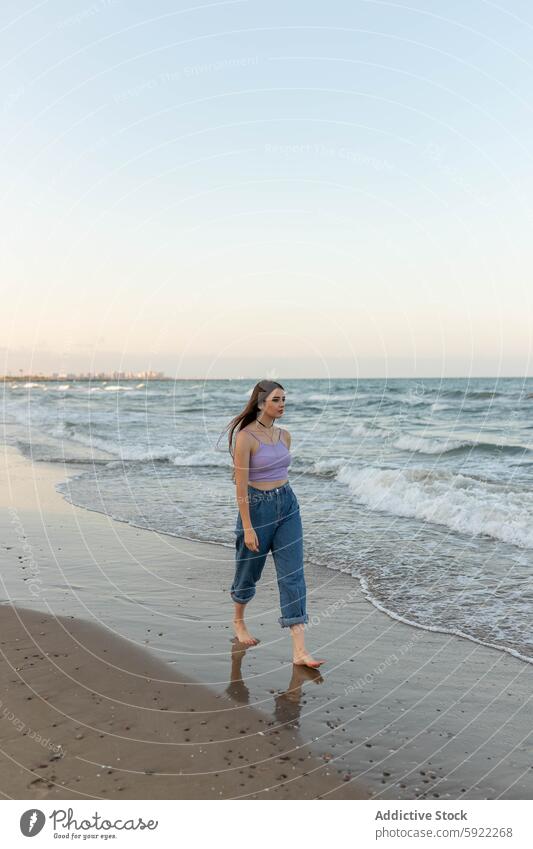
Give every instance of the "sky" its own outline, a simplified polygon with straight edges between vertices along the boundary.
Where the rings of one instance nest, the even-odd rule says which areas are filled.
[[[0,373],[156,369],[176,378],[532,376],[532,270],[533,6],[524,0],[484,1],[420,0],[405,3],[376,0],[188,2],[120,0],[11,0],[0,5],[0,66],[2,309],[0,313]]]

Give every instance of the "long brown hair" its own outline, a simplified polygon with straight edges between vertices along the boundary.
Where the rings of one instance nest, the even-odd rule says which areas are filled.
[[[234,438],[235,431],[240,431],[257,418],[257,414],[259,409],[259,403],[263,402],[274,389],[278,388],[284,391],[284,387],[280,383],[269,380],[261,380],[255,386],[246,405],[241,412],[232,419],[226,428],[228,435],[229,452],[233,462],[232,480],[235,484],[234,445]]]

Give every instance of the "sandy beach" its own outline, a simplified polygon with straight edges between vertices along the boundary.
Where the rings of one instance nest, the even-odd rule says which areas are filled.
[[[533,794],[530,739],[531,665],[508,654],[456,636],[414,628],[388,616],[369,603],[353,576],[310,565],[307,569],[310,650],[328,661],[319,671],[296,669],[290,661],[290,634],[277,624],[277,589],[270,556],[260,591],[250,608],[249,627],[262,640],[258,646],[243,652],[232,641],[229,588],[233,570],[233,549],[144,530],[69,504],[54,487],[81,468],[29,461],[10,445],[2,451],[1,618],[1,792],[5,798],[177,798],[528,799]]]
[[[235,798],[319,798],[324,791],[332,792],[335,798],[367,798],[369,794],[345,783],[336,768],[327,769],[289,728],[277,728],[268,717],[249,707],[238,708],[206,688],[198,689],[193,682],[181,677],[147,652],[88,622],[5,606],[0,611],[2,657],[1,734],[2,755],[1,786],[3,798],[143,798],[176,799]]]

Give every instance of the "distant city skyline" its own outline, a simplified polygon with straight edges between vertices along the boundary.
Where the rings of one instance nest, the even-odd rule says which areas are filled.
[[[110,372],[67,372],[63,373],[57,372],[48,373],[40,371],[31,373],[24,373],[22,369],[16,374],[6,374],[0,377],[0,379],[7,380],[39,379],[44,380],[130,380],[149,380],[168,379],[164,373],[152,371],[144,372],[118,371]]]
[[[533,64],[529,61],[533,6],[444,1],[425,8],[334,0],[327,4],[233,2],[176,8],[162,0],[150,4],[59,0],[19,11],[6,9],[0,40],[4,59],[0,93],[3,265],[0,372],[162,371],[172,377],[203,379],[261,375],[270,369],[284,377],[372,377],[517,376],[532,375],[533,295],[530,282],[533,249],[530,234],[533,171],[531,167]]]

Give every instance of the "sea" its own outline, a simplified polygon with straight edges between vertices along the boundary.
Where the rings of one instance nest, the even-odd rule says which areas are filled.
[[[278,423],[290,431],[292,461],[288,477],[301,505],[305,558],[328,570],[339,570],[357,580],[369,602],[392,617],[422,629],[455,634],[533,662],[532,614],[533,610],[533,379],[518,378],[424,379],[280,379],[286,394],[285,412]],[[5,382],[3,393],[4,438],[34,462],[73,464],[57,491],[71,503],[156,532],[233,547],[237,511],[226,427],[244,407],[256,381],[245,379],[130,382],[74,381]]]

